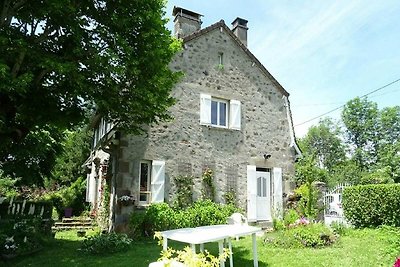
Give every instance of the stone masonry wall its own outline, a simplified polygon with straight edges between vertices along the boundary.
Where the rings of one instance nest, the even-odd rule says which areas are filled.
[[[119,173],[117,184],[120,189],[135,192],[139,190],[138,180],[140,160],[164,160],[166,164],[166,200],[173,202],[173,191],[172,178],[180,174],[192,174],[195,178],[195,198],[199,197],[201,186],[201,174],[206,165],[214,169],[217,191],[217,200],[223,203],[223,195],[227,189],[227,182],[235,185],[240,206],[246,209],[246,188],[247,164],[265,168],[282,167],[284,192],[289,191],[289,179],[294,173],[294,149],[289,147],[290,141],[290,134],[286,108],[284,105],[283,94],[225,31],[217,29],[186,43],[184,49],[176,57],[170,68],[186,73],[183,79],[173,90],[173,95],[178,101],[170,110],[175,118],[172,122],[166,122],[148,129],[148,137],[122,136],[119,164],[126,166],[125,171]],[[224,129],[200,125],[200,93],[204,93],[227,100],[235,99],[241,101],[241,130]],[[218,66],[220,53],[223,53],[223,69]],[[263,157],[265,153],[272,154],[271,158],[266,161]]]

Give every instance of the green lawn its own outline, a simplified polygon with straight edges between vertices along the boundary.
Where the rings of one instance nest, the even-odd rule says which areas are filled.
[[[330,248],[316,249],[286,249],[274,248],[264,245],[260,237],[258,242],[259,267],[270,266],[347,266],[392,266],[396,256],[400,255],[400,240],[388,230],[372,229],[364,229],[362,230],[349,230],[348,234],[340,238],[340,241]],[[46,248],[36,254],[6,262],[5,266],[64,266],[68,267],[75,266],[124,266],[147,267],[150,262],[157,260],[161,249],[154,240],[136,242],[128,252],[120,253],[109,256],[93,256],[83,255],[78,249],[82,238],[78,238],[74,232],[62,232],[57,234],[56,239],[48,244]],[[233,241],[234,265],[240,267],[252,266],[251,238],[245,238],[238,241]],[[213,243],[205,247],[215,255],[218,247]],[[181,249],[184,245],[171,242],[172,247]],[[0,266],[5,264],[1,261]]]

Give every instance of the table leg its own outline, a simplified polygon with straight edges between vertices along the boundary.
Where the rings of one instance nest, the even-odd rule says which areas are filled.
[[[196,245],[195,244],[191,244],[191,248],[194,254],[196,254]]]
[[[219,255],[221,256],[223,253],[223,244],[224,240],[220,240],[219,242],[218,240]],[[225,267],[225,260],[223,259],[220,260],[220,265],[221,267]]]
[[[229,253],[230,261],[230,267],[233,267],[233,254],[231,242],[231,238],[228,238]]]
[[[252,236],[253,253],[254,267],[258,267],[258,259],[257,246],[256,237],[256,233],[253,233]]]
[[[168,239],[169,238],[165,237],[163,239],[163,250],[166,251],[167,249],[168,243]]]
[[[204,244],[202,244],[204,243],[200,244],[200,250],[203,254],[204,250]]]

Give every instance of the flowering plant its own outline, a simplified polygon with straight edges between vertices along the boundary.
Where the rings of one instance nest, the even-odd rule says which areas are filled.
[[[5,239],[4,246],[4,252],[7,254],[11,254],[15,253],[18,248],[18,247],[14,239],[14,236],[10,237],[8,237]]]
[[[288,226],[291,227],[296,227],[302,225],[306,225],[310,224],[310,222],[307,218],[303,217],[299,219],[298,219],[293,223]]]
[[[393,266],[394,267],[400,267],[400,257],[399,257],[397,258],[396,259],[396,260]]]
[[[124,195],[120,197],[119,196],[118,201],[121,202],[123,204],[129,204],[134,202],[135,200],[134,196],[130,195]]]

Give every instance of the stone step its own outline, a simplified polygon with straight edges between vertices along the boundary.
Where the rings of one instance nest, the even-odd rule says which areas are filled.
[[[55,221],[54,226],[92,226],[92,222],[72,222],[68,223],[64,222],[56,222]]]
[[[259,221],[256,223],[256,227],[257,226],[263,229],[263,230],[267,230],[273,228],[273,224],[272,221]]]
[[[61,222],[55,222],[52,228],[53,231],[73,230],[83,230],[92,229],[95,227],[91,218],[63,218]]]
[[[53,226],[52,229],[53,231],[57,231],[72,230],[86,230],[93,229],[93,226]]]
[[[90,218],[64,218],[66,217],[62,218],[62,222],[68,223],[71,222],[92,222],[92,219]]]

